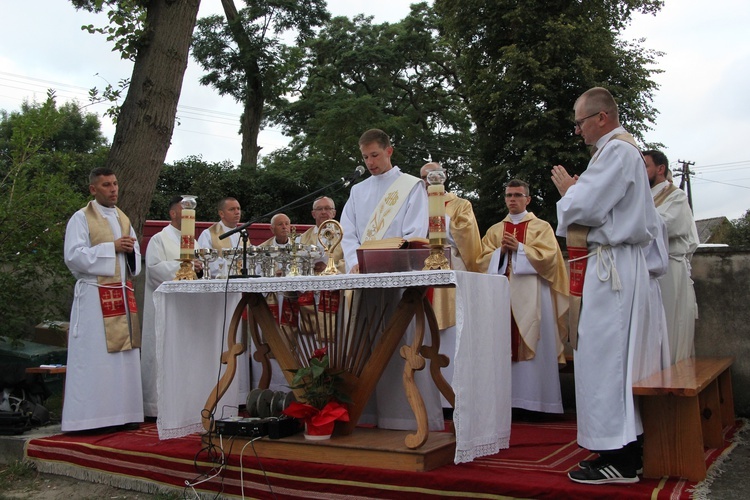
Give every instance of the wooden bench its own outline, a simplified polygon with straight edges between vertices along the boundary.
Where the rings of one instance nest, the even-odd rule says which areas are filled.
[[[704,448],[719,448],[724,446],[722,428],[735,423],[735,419],[730,369],[735,358],[729,357],[714,358],[689,358],[634,384],[633,394],[640,397],[640,407],[644,430],[644,477],[656,478],[667,476],[678,476],[693,481],[700,481],[706,478],[706,465],[704,457]]]

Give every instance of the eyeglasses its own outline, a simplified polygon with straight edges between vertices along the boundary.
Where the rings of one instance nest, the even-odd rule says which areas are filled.
[[[586,120],[592,117],[599,115],[599,113],[602,113],[602,111],[598,111],[600,112],[597,112],[582,118],[574,121],[575,127],[579,129],[581,129],[582,125],[585,121]]]
[[[518,198],[527,197],[530,196],[522,193],[521,193],[505,193],[505,198]]]
[[[312,209],[315,211],[334,211],[336,210],[335,207],[331,207],[325,206],[327,207],[319,207]]]

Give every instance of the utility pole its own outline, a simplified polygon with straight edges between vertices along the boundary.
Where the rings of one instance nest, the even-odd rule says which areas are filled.
[[[693,212],[692,193],[690,178],[690,175],[696,174],[688,168],[696,163],[689,161],[678,160],[678,163],[682,164],[681,179],[679,188],[686,191],[689,205]]]

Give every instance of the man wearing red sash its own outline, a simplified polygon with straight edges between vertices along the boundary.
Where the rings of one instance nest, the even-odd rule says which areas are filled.
[[[596,87],[582,94],[574,105],[575,131],[595,151],[586,169],[579,177],[571,177],[561,165],[553,166],[552,179],[562,197],[557,203],[558,235],[570,238],[579,233],[588,252],[580,258],[586,260],[576,347],[574,352],[578,439],[580,446],[599,453],[599,459],[580,463],[581,468],[568,474],[572,481],[590,484],[637,482],[640,458],[637,438],[643,431],[632,390],[632,373],[635,354],[641,351],[639,342],[646,338],[649,317],[641,313],[649,307],[649,273],[644,250],[659,233],[659,216],[652,201],[644,160],[631,135],[620,126],[617,104],[608,90]]]
[[[563,342],[567,336],[568,306],[568,278],[563,257],[551,226],[528,211],[527,207],[531,200],[528,183],[514,178],[505,186],[505,202],[509,212],[504,220],[492,226],[482,240],[482,253],[476,261],[480,271],[492,274],[505,274],[509,279],[511,295],[512,387],[512,407],[536,412],[563,413],[558,363],[564,364]]]
[[[62,431],[76,431],[105,428],[109,430],[136,428],[143,419],[143,405],[140,364],[140,332],[132,286],[127,277],[140,273],[141,257],[135,233],[126,215],[115,206],[118,199],[118,182],[113,170],[98,167],[91,172],[89,189],[94,198],[88,205],[74,214],[67,224],[64,246],[64,257],[66,264],[77,280],[71,314],[68,345],[67,376],[62,422]]]

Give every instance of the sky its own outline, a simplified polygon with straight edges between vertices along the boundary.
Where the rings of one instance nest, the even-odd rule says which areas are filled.
[[[682,162],[690,162],[692,199],[696,219],[725,216],[731,220],[741,217],[750,207],[750,150],[741,146],[750,136],[750,37],[746,32],[750,17],[750,3],[746,0],[666,0],[664,8],[655,16],[637,14],[623,37],[631,40],[645,38],[641,45],[665,53],[656,63],[664,72],[653,77],[660,87],[651,103],[660,112],[652,130],[645,135],[646,141],[663,144],[673,170],[682,170]],[[104,25],[107,18],[78,11],[67,0],[0,0],[0,17],[4,21],[0,36],[0,110],[16,111],[24,100],[44,102],[48,89],[54,88],[58,104],[74,99],[101,118],[103,133],[111,140],[115,126],[103,115],[107,104],[89,105],[88,90],[93,87],[101,88],[131,77],[132,63],[120,59],[102,35],[92,35],[79,29],[84,24]],[[218,96],[212,89],[197,84],[202,71],[191,59],[184,81],[172,143],[166,161],[173,162],[195,154],[210,162],[230,161],[237,164],[240,156],[239,119],[242,107],[231,98]],[[351,17],[360,13],[374,17],[374,22],[397,22],[409,13],[410,0],[384,0],[378,1],[328,0],[331,14]],[[259,141],[263,154],[286,145],[288,140],[276,128],[262,131]],[[203,0],[200,16],[221,12],[218,0]]]

